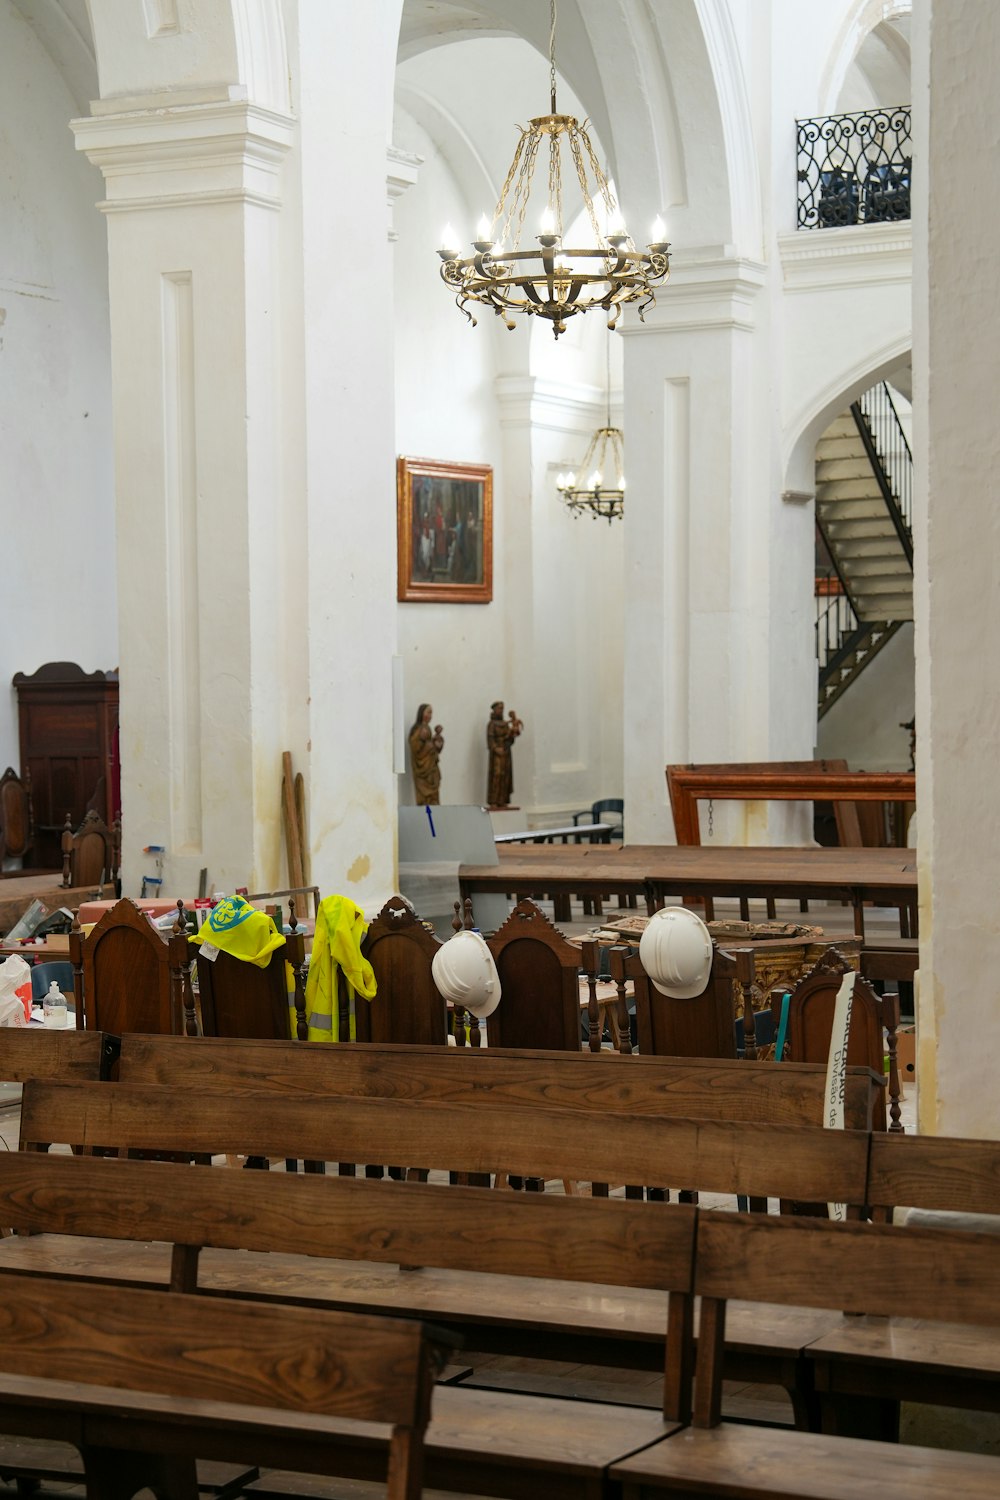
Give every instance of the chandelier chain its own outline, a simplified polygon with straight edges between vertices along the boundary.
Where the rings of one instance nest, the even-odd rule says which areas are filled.
[[[569,137],[571,152],[576,169],[583,196],[597,244],[601,246],[605,243],[604,238],[599,227],[591,195],[588,191],[586,173],[582,155],[579,132],[572,132]]]
[[[560,145],[560,137],[554,134],[549,137],[549,202],[555,218],[555,232],[561,239],[563,232],[561,174],[559,165]]]
[[[551,114],[557,114],[556,99],[555,39],[556,25],[556,0],[550,0],[550,26],[549,49],[550,73],[550,90]]]

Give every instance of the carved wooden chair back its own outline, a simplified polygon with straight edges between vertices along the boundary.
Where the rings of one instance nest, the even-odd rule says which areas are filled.
[[[286,943],[273,952],[267,965],[263,967],[218,950],[212,961],[199,950],[196,962],[198,976],[202,1031],[205,1036],[288,1040],[293,1033],[297,1040],[307,1040],[303,971],[305,955],[303,934],[297,930],[293,906],[291,924],[293,931],[286,935]],[[290,1028],[290,997],[294,998],[294,1034]],[[291,982],[285,965],[291,966]]]
[[[426,929],[408,901],[398,895],[390,898],[370,925],[360,948],[374,970],[377,988],[372,1002],[359,1001],[356,1005],[356,1041],[361,1042],[443,1045],[448,1041],[447,1005],[434,984],[431,965],[441,945],[438,938]]]
[[[185,981],[191,957],[184,923],[165,940],[131,899],[125,897],[107,910],[86,939],[77,923],[70,935],[70,956],[73,967],[78,1019],[87,1030],[98,1030],[121,1035],[130,1031],[181,1034],[185,1029]],[[188,1031],[193,1030],[193,1010],[188,1017]]]
[[[34,846],[34,830],[30,772],[26,772],[24,780],[9,766],[0,778],[0,857],[16,859],[26,857]]]
[[[611,976],[618,989],[621,1008],[626,1006],[626,983],[633,983],[638,1049],[644,1056],[707,1057],[732,1058],[736,1057],[734,985],[742,985],[745,1014],[750,1013],[750,1048],[746,1055],[754,1057],[752,1016],[755,995],[753,955],[750,949],[726,951],[715,945],[710,975],[703,993],[691,999],[677,999],[661,994],[647,974],[637,953],[626,947],[614,947],[608,952]]]
[[[507,920],[487,942],[495,960],[501,984],[501,1001],[487,1021],[488,1046],[578,1051],[582,1046],[579,977],[581,956],[531,900],[523,900],[516,905]]]
[[[825,1063],[829,1057],[836,999],[844,976],[852,967],[835,948],[830,948],[792,991],[789,1003],[785,1055],[789,1061]],[[867,1067],[883,1077],[886,1051],[882,1027],[887,1029],[890,1064],[890,1108],[894,1105],[893,1124],[899,1130],[899,1087],[894,1065],[898,1019],[898,998],[894,996],[879,997],[868,982],[859,975],[855,982],[847,1049],[847,1064]],[[885,1091],[879,1091],[874,1103],[872,1128],[883,1131],[887,1124]]]
[[[114,881],[118,872],[120,847],[120,822],[116,819],[113,829],[108,828],[95,810],[89,810],[74,834],[71,819],[68,814],[62,835],[63,887],[96,885]]]

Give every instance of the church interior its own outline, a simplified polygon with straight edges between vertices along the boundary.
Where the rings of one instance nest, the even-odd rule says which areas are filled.
[[[990,800],[1000,694],[993,658],[996,451],[992,172],[999,122],[1000,6],[964,0],[0,0],[0,296],[6,604],[0,651],[0,1260],[0,1492],[118,1497],[452,1495],[642,1500],[655,1495],[995,1494],[1000,1486],[997,1118],[992,1107],[998,814]]]

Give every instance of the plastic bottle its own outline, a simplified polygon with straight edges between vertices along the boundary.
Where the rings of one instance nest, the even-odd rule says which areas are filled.
[[[67,1024],[67,1003],[65,995],[61,991],[56,982],[52,981],[48,992],[43,999],[43,1017],[45,1026],[54,1029],[65,1028]]]

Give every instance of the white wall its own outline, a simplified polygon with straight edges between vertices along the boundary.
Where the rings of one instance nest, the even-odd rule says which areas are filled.
[[[492,701],[501,698],[517,709],[517,669],[507,649],[504,621],[509,598],[507,572],[504,566],[507,508],[499,418],[494,395],[494,338],[523,338],[523,330],[510,335],[483,316],[475,329],[455,309],[453,297],[440,280],[437,248],[445,221],[464,228],[471,217],[451,170],[427,132],[406,113],[397,109],[393,145],[423,157],[417,183],[395,205],[396,393],[396,451],[401,455],[490,465],[493,469],[493,603],[485,604],[399,603],[398,636],[404,674],[404,715],[408,731],[420,702],[430,702],[443,731],[441,802],[476,803],[486,801],[487,755],[484,735]],[[399,777],[400,803],[414,802],[412,778]],[[515,747],[515,782],[523,744]]]
[[[60,75],[11,0],[0,0],[0,140],[4,141],[0,201],[0,509],[6,542],[3,572],[3,626],[0,630],[0,765],[19,765],[16,699],[10,684],[15,671],[31,672],[47,660],[74,659],[87,671],[113,668],[118,661],[106,242],[104,221],[94,205],[104,195],[101,174],[76,154],[68,123],[76,107]]]
[[[852,770],[883,771],[910,770],[909,731],[899,726],[914,717],[914,666],[913,625],[907,623],[892,637],[851,686],[818,723],[816,757],[821,758],[846,758]]]

